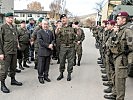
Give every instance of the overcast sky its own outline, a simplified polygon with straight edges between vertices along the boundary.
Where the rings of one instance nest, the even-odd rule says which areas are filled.
[[[96,12],[95,11],[94,9],[96,6],[96,2],[99,2],[103,0],[66,0],[66,8],[75,15],[86,15],[92,13]],[[15,10],[19,10],[26,9],[27,8],[27,4],[28,4],[33,1],[37,1],[41,3],[44,8],[44,10],[49,11],[49,4],[54,0],[14,0],[15,4],[14,3],[15,9]]]

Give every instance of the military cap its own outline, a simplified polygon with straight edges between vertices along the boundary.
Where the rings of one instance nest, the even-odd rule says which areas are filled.
[[[116,15],[119,16],[128,17],[130,15],[126,12],[120,12]]]
[[[5,14],[5,17],[13,17],[14,16],[13,13],[9,12]]]
[[[67,17],[66,14],[62,14],[60,17],[61,20],[63,17]]]
[[[78,25],[80,23],[77,21],[73,23],[76,25]]]
[[[43,22],[41,21],[45,18],[41,17],[38,19],[38,22]]]
[[[30,18],[29,21],[34,20],[34,18]]]
[[[25,22],[27,21],[23,20],[19,23],[27,23]]]
[[[115,25],[116,23],[116,21],[112,20],[108,20],[107,24]]]

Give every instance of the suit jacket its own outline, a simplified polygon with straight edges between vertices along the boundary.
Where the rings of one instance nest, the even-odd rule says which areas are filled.
[[[52,54],[52,50],[48,48],[49,44],[54,44],[54,40],[52,31],[48,30],[47,29],[47,33],[44,29],[40,29],[42,30],[38,31],[37,38],[38,44],[39,42],[38,56],[50,56]]]

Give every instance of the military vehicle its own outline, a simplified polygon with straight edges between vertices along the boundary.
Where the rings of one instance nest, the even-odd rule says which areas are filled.
[[[128,12],[129,16],[132,17],[133,17],[133,0],[121,0],[121,4],[114,7],[112,14],[109,16],[109,19],[115,19],[117,14],[122,11],[124,11]]]

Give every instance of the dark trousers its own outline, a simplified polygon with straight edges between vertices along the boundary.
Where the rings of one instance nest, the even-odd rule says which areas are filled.
[[[17,62],[17,54],[7,54],[6,56],[5,54],[5,59],[0,61],[1,68],[0,69],[0,81],[4,81],[6,79],[8,72],[9,69],[9,76],[11,77],[15,77],[15,72],[16,74],[15,70],[16,72]]]
[[[48,77],[49,68],[50,62],[50,58],[51,60],[50,56],[42,56],[40,57],[39,55],[38,60],[38,77]]]

